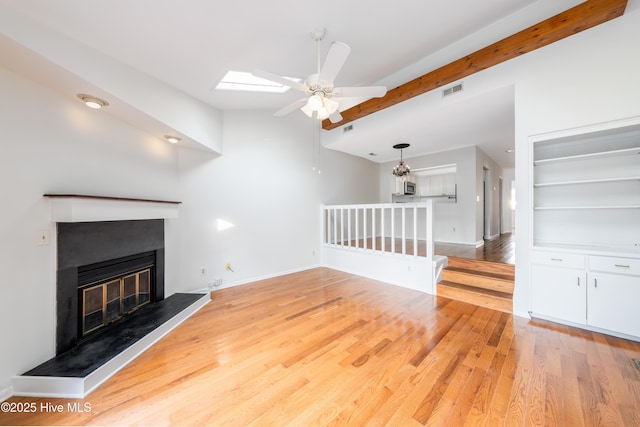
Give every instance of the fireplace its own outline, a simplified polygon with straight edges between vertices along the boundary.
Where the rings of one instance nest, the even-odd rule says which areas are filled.
[[[78,268],[79,279],[78,284],[79,317],[78,322],[79,330],[78,337],[82,338],[107,326],[121,319],[135,311],[140,307],[152,302],[154,284],[155,256],[153,252],[145,253],[108,261]]]
[[[57,223],[58,266],[57,275],[57,293],[56,356],[72,348],[89,336],[100,331],[107,331],[112,324],[126,321],[129,314],[146,305],[156,303],[164,298],[164,220],[127,220],[93,222]]]

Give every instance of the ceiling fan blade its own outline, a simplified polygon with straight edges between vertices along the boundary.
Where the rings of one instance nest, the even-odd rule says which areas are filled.
[[[274,116],[283,116],[304,106],[307,102],[307,98],[302,98],[295,101],[274,113]]]
[[[364,87],[342,87],[334,88],[332,92],[334,97],[342,98],[349,97],[377,98],[382,97],[386,94],[387,90],[388,89],[384,86],[368,86]]]
[[[343,117],[342,116],[338,110],[337,110],[329,116],[329,121],[330,119],[331,123],[337,123],[341,121],[342,121]]]
[[[289,87],[305,92],[307,88],[304,84],[300,83],[279,75],[265,71],[261,70],[255,70],[251,73],[256,77],[280,84]]]
[[[340,42],[333,42],[330,46],[328,53],[319,75],[318,80],[324,80],[332,83],[344,64],[351,50],[349,46]]]

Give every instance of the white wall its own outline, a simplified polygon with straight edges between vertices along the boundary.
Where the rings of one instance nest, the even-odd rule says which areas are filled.
[[[49,221],[48,202],[42,196],[46,193],[68,193],[178,200],[178,160],[176,148],[110,117],[107,111],[90,110],[74,99],[61,97],[0,67],[0,128],[2,132],[0,162],[0,294],[0,323],[3,327],[2,348],[0,355],[0,394],[9,387],[11,377],[33,367],[55,355],[55,276],[56,266],[55,225]],[[178,263],[176,222],[172,219],[167,225],[166,271],[168,294],[175,292]],[[36,246],[39,230],[49,230],[51,245]]]
[[[502,175],[503,181],[503,195],[502,193],[503,201],[502,211],[503,219],[501,233],[511,233],[515,231],[514,212],[512,208],[512,203],[514,200],[512,197],[512,186],[515,192],[515,168],[505,168]]]
[[[476,196],[480,198],[480,202],[476,204],[476,242],[481,243],[484,237],[491,238],[495,238],[500,234],[499,225],[499,206],[500,202],[499,179],[503,172],[503,169],[480,149],[476,147]],[[487,192],[483,196],[484,169],[488,170]],[[483,202],[483,197],[486,197],[487,209],[487,231],[484,226],[483,222],[485,206]]]
[[[312,267],[320,263],[320,204],[367,203],[376,202],[378,191],[376,165],[367,160],[333,151],[321,149],[319,155],[320,174],[311,169],[317,156],[313,141],[314,126],[320,125],[295,112],[285,117],[275,118],[268,112],[229,111],[224,114],[224,156],[216,157],[200,152],[186,150],[180,151],[181,195],[183,203],[181,210],[181,250],[182,258],[181,277],[193,288],[203,287],[219,278],[223,278],[223,286],[233,285],[286,272]],[[236,225],[229,229],[218,232],[216,225],[218,218]],[[225,263],[230,263],[234,272],[225,271]],[[200,272],[204,266],[206,273],[203,277]]]
[[[516,184],[517,199],[516,220],[516,287],[514,297],[514,312],[524,316],[529,309],[529,248],[530,244],[529,217],[530,210],[529,149],[528,137],[532,135],[566,129],[640,115],[640,58],[637,41],[640,37],[640,1],[630,0],[624,16],[568,38],[522,57],[514,62],[517,77],[516,88]]]

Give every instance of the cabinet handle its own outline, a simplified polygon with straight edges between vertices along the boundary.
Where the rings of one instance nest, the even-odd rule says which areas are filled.
[[[598,285],[597,281],[597,278],[594,278],[594,285],[596,289]]]
[[[580,286],[580,277],[577,277],[577,286]]]
[[[624,265],[618,264],[614,264],[615,267],[622,268],[630,268],[630,265]]]
[[[551,261],[558,261],[560,262],[564,260],[560,258],[559,258],[551,258]]]

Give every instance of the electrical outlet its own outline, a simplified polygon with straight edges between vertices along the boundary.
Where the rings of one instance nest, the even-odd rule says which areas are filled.
[[[208,289],[211,290],[215,287],[215,283],[214,282],[210,282],[209,284],[208,282]]]
[[[215,287],[219,287],[222,286],[223,282],[223,279],[221,278],[216,278],[214,284]]]
[[[200,270],[200,274],[201,276],[205,276],[206,274],[206,270],[203,266]]]

